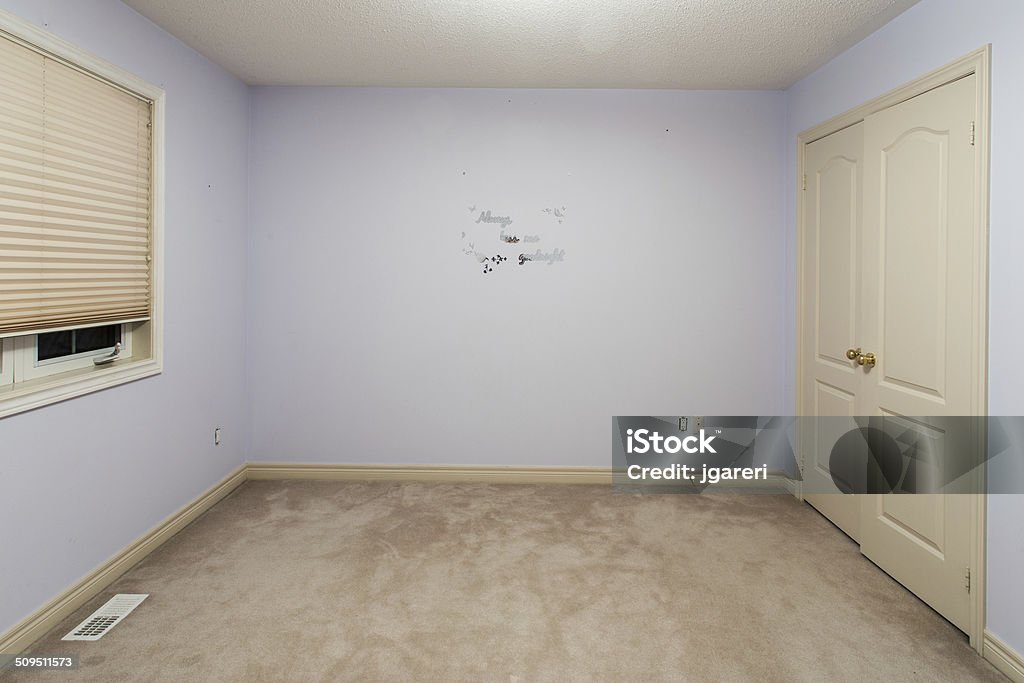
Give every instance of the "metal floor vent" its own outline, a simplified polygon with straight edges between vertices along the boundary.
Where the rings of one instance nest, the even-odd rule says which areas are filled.
[[[129,614],[149,596],[148,594],[117,594],[97,610],[74,629],[62,638],[62,641],[82,640],[94,641],[99,639]]]

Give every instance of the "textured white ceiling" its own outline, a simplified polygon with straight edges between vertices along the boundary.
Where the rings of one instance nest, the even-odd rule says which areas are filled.
[[[172,0],[123,0],[129,5],[251,85],[425,86],[436,87],[567,87],[601,88],[784,89],[914,4],[918,0]]]

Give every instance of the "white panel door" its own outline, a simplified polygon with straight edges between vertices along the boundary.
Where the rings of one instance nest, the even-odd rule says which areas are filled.
[[[859,416],[858,396],[863,378],[859,368],[844,354],[862,337],[859,305],[861,268],[861,243],[863,124],[859,123],[804,146],[805,191],[802,272],[802,403],[799,414],[806,416]],[[840,426],[838,422],[807,421],[801,421],[801,444],[804,485],[804,499],[855,540],[859,538],[860,509],[857,496],[841,494],[835,485],[829,465],[831,446],[841,434],[828,432]]]
[[[969,76],[918,96],[868,117],[864,124],[863,326],[855,343],[876,356],[876,365],[860,368],[864,381],[859,390],[865,414],[911,429],[925,457],[914,464],[942,478],[942,449],[970,447],[969,440],[953,442],[945,417],[978,414],[973,325],[977,293],[973,291],[975,251],[979,242],[975,220],[975,150],[971,128],[976,116],[975,76]],[[970,564],[973,495],[861,495],[860,542],[864,554],[960,628],[969,629],[970,603],[964,576]],[[926,422],[920,416],[935,416]]]

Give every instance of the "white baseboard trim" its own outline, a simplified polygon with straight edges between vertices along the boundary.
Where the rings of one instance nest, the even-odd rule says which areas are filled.
[[[249,462],[247,468],[247,479],[258,480],[303,479],[308,480],[389,481],[470,482],[483,482],[509,484],[610,484],[612,480],[611,470],[607,468],[591,467],[518,467],[439,465],[373,465],[351,464],[304,464],[272,462]]]
[[[1024,657],[986,629],[984,633],[983,652],[983,657],[1002,673],[1015,683],[1024,683]]]
[[[797,482],[789,478],[790,477],[780,475],[780,483],[787,493],[799,498]]]
[[[242,465],[217,484],[206,491],[193,501],[132,543],[109,560],[35,612],[0,636],[0,653],[15,654],[22,652],[88,601],[100,593],[118,578],[240,485],[246,480],[246,467]]]
[[[282,480],[286,479],[311,480],[372,481],[484,482],[510,484],[613,484],[612,469],[599,467],[527,467],[460,465],[388,465],[264,462],[250,462],[247,466],[247,478],[251,480]],[[723,490],[770,489],[792,494],[795,490],[793,482],[781,474],[769,474],[767,480],[752,481],[742,480],[729,480],[710,487],[709,492],[719,487]],[[667,481],[661,482],[644,482],[648,486],[656,485],[677,486],[678,482]]]
[[[792,495],[795,490],[793,482],[783,475],[769,473],[766,480],[725,480],[715,484],[708,484],[706,489],[710,494],[718,491],[742,493],[746,491],[761,493],[775,493]]]

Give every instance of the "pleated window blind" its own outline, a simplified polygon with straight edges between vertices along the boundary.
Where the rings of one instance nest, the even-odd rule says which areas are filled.
[[[93,325],[146,320],[151,314],[151,102],[12,40],[0,36],[0,338]]]

